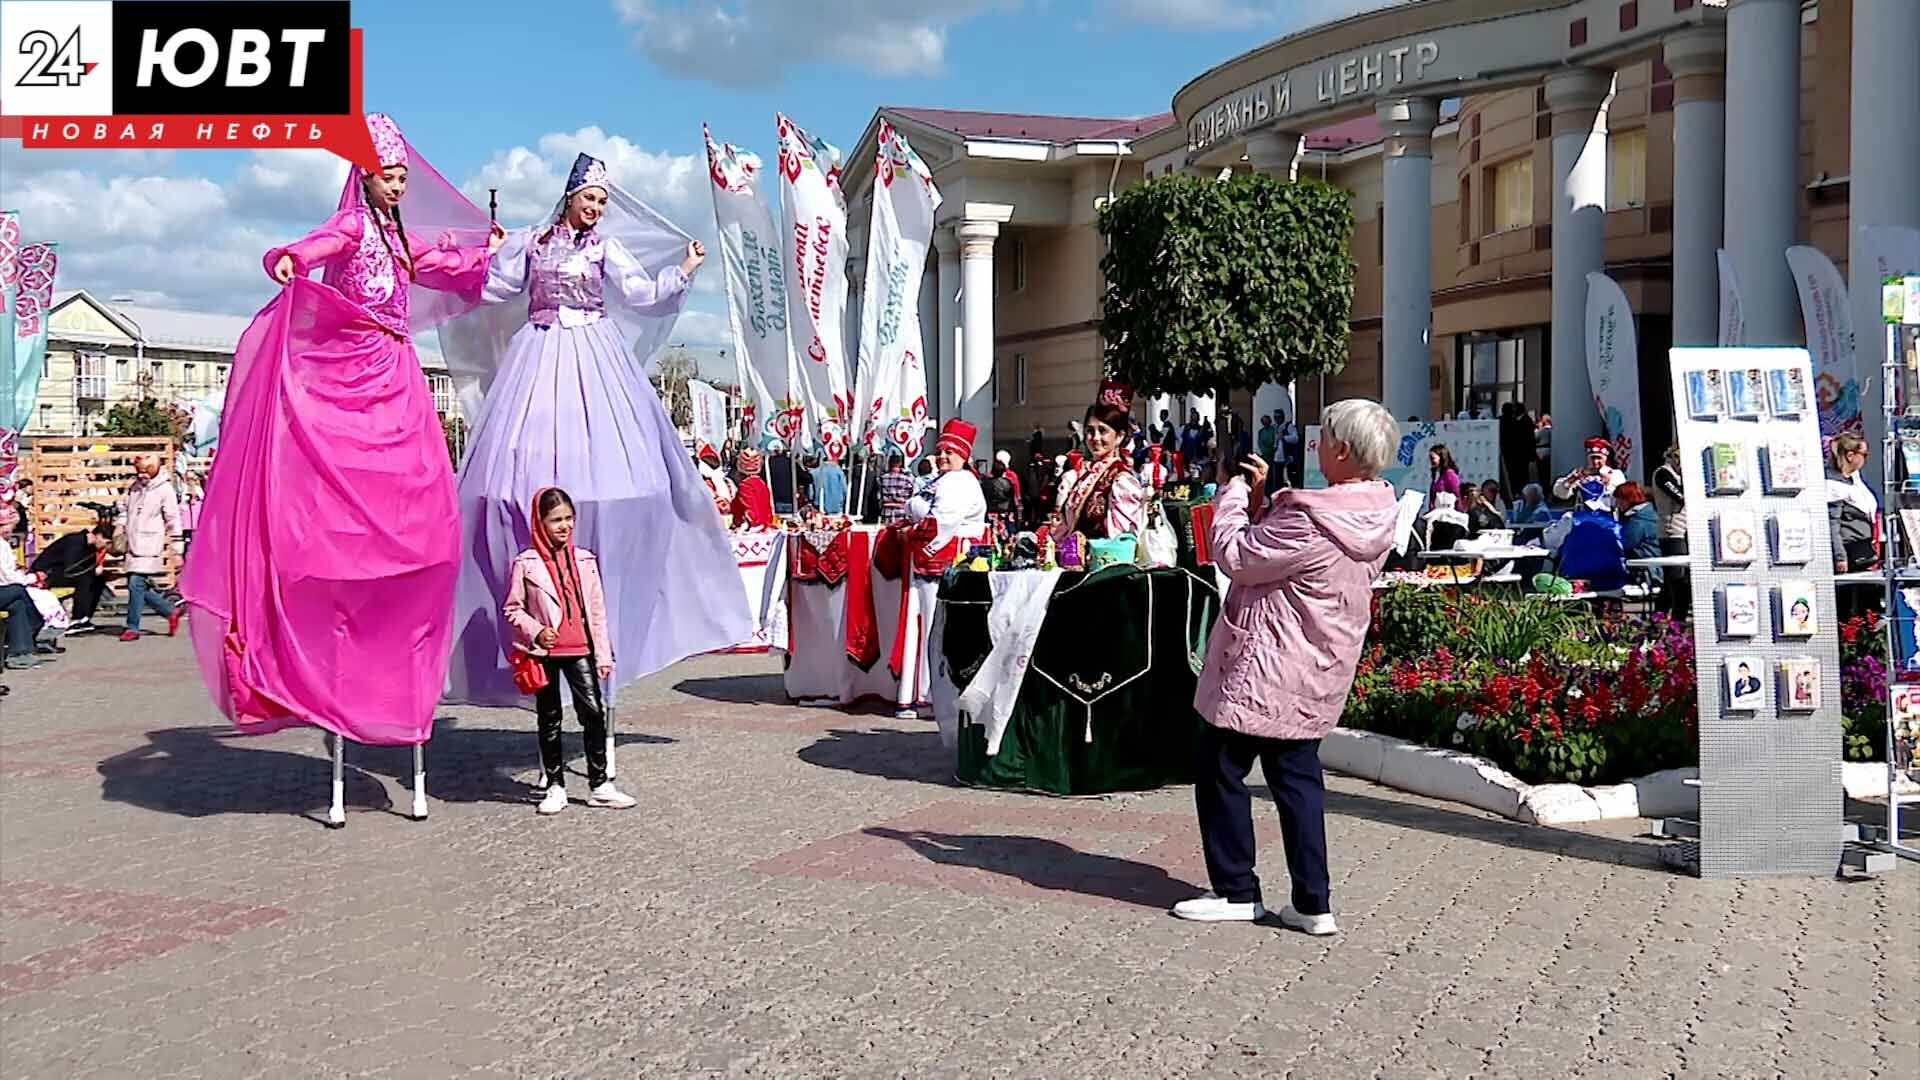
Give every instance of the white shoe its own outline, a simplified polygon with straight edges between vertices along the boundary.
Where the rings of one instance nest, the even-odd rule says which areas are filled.
[[[1334,916],[1330,914],[1303,915],[1288,904],[1278,911],[1278,919],[1284,927],[1302,932],[1314,936],[1330,936],[1336,934],[1338,930]]]
[[[630,808],[636,805],[636,800],[618,789],[613,782],[609,781],[591,789],[588,801],[589,805],[606,808],[623,809]]]
[[[1208,892],[1199,897],[1179,902],[1173,907],[1172,912],[1176,917],[1190,921],[1213,922],[1257,921],[1265,916],[1265,910],[1260,902],[1236,903]]]
[[[537,812],[543,815],[551,815],[560,813],[568,807],[568,797],[564,785],[554,785],[547,788],[545,795],[537,808]]]

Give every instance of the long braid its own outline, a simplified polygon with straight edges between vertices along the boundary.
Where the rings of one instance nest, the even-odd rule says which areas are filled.
[[[404,265],[409,281],[416,280],[416,275],[414,265],[414,257],[401,214],[400,204],[396,203],[390,212],[401,240],[402,247],[405,251]]]
[[[384,226],[380,222],[380,212],[368,199],[366,201],[383,244],[391,259],[405,270],[410,281],[414,280],[414,273],[410,249],[406,252],[408,258],[402,259],[400,254],[396,252]],[[389,213],[396,227],[401,233],[403,246],[406,246],[404,227],[401,221],[399,207],[397,202]],[[366,194],[363,179],[363,196]]]

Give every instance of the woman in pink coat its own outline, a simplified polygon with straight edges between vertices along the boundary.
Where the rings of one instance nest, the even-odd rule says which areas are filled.
[[[559,684],[566,679],[584,734],[591,805],[622,809],[634,806],[636,801],[618,790],[608,776],[606,714],[600,685],[612,674],[614,663],[603,585],[594,554],[573,546],[576,517],[573,501],[565,491],[550,487],[535,493],[532,510],[532,545],[512,561],[504,614],[514,638],[509,651],[531,655],[545,671],[546,683],[535,695],[539,747],[547,789],[538,811],[542,814],[557,814],[567,806],[561,738],[562,707]]]
[[[1250,455],[1216,496],[1211,542],[1216,563],[1232,582],[1220,621],[1215,625],[1194,703],[1206,723],[1195,795],[1211,892],[1174,906],[1174,915],[1196,921],[1255,921],[1266,915],[1255,867],[1255,842],[1246,777],[1257,757],[1278,808],[1293,895],[1277,914],[1282,925],[1316,935],[1334,934],[1324,826],[1324,785],[1318,754],[1320,740],[1337,724],[1352,683],[1370,620],[1371,585],[1393,543],[1397,499],[1391,486],[1377,479],[1399,445],[1399,430],[1390,413],[1373,401],[1351,399],[1328,406],[1322,417],[1319,453],[1327,489],[1284,489],[1264,499],[1266,462]]]
[[[143,456],[135,460],[136,478],[122,502],[121,525],[127,536],[128,609],[121,641],[132,642],[140,640],[142,615],[148,608],[166,619],[170,636],[176,633],[183,611],[152,585],[152,577],[165,573],[168,550],[182,532],[177,499],[172,484],[157,480],[161,460],[156,456]]]

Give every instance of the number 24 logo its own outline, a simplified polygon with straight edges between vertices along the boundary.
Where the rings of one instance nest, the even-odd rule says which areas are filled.
[[[22,87],[75,87],[80,85],[81,78],[97,65],[80,60],[79,28],[75,28],[62,43],[48,30],[36,30],[23,35],[18,51],[34,58],[15,85]]]

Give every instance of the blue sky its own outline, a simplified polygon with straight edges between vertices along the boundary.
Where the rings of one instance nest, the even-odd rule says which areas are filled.
[[[772,157],[774,111],[783,109],[815,134],[849,151],[878,106],[889,105],[1125,117],[1164,111],[1178,87],[1207,68],[1277,36],[1391,0],[757,0],[565,0],[544,4],[490,0],[391,0],[355,4],[353,23],[366,31],[366,107],[389,112],[434,164],[478,201],[499,186],[503,223],[522,223],[551,205],[575,151],[607,158],[615,179],[696,235],[711,236],[713,225],[698,132],[704,119],[719,137]],[[338,160],[317,151],[237,152],[29,151],[1,142],[0,206],[21,209],[27,237],[62,241],[61,287],[128,295],[150,304],[241,314],[256,309],[271,293],[258,262],[263,249],[314,226],[330,211],[344,172]],[[717,274],[702,274],[679,337],[713,345],[726,336]]]

